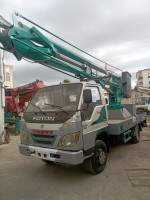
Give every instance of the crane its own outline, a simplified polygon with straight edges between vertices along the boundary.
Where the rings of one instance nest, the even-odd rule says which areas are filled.
[[[130,97],[130,93],[131,85],[130,80],[126,79],[130,79],[130,75],[124,72],[123,72],[121,77],[114,73],[110,71],[106,70],[95,64],[90,61],[84,57],[79,55],[55,42],[48,38],[41,32],[35,27],[39,28],[47,34],[51,35],[60,40],[64,42],[70,46],[100,61],[99,59],[82,50],[61,38],[51,32],[40,26],[28,19],[18,13],[13,13],[13,25],[9,26],[1,22],[0,24],[5,30],[0,35],[0,41],[3,46],[3,50],[13,53],[17,60],[19,61],[22,59],[32,62],[39,63],[45,66],[78,79],[86,81],[93,80],[101,85],[109,94],[109,103],[110,101],[109,109],[115,109],[122,108],[121,101],[121,96]],[[33,26],[30,28],[22,23],[22,22],[17,20],[19,17],[35,26]],[[99,71],[103,76],[98,75]],[[108,64],[104,62],[106,65]]]
[[[25,85],[11,89],[10,90],[9,95],[5,96],[5,105],[6,105],[4,109],[4,113],[5,123],[14,123],[16,127],[16,129],[15,133],[17,134],[19,133],[19,129],[20,123],[21,113],[24,107],[25,107],[25,103],[29,103],[32,97],[38,89],[44,87],[44,83],[42,81],[36,80],[35,82],[29,83]]]

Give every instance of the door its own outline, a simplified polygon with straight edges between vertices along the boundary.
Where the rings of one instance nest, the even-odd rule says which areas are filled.
[[[83,133],[84,149],[86,150],[94,146],[95,144],[95,140],[97,133],[109,125],[107,123],[106,109],[104,104],[102,104],[102,99],[100,93],[99,87],[95,86],[89,86],[84,89],[90,89],[92,94],[92,102],[88,105],[87,105],[83,103],[83,107],[84,111],[82,111],[82,119]]]

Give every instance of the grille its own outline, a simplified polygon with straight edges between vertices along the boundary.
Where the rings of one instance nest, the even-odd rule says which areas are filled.
[[[43,135],[39,134],[31,134],[32,138],[34,143],[40,145],[48,147],[53,145],[55,141],[56,137],[55,135],[47,135],[41,134]]]

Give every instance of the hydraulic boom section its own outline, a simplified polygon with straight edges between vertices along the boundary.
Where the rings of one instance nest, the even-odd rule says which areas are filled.
[[[0,35],[0,41],[3,45],[3,49],[10,52],[14,54],[18,61],[19,60],[24,59],[31,62],[39,63],[60,72],[79,79],[84,81],[85,80],[95,80],[95,82],[101,84],[102,87],[109,92],[110,102],[110,108],[113,109],[117,108],[118,109],[122,107],[121,102],[121,97],[124,92],[122,89],[122,79],[116,74],[99,67],[87,59],[79,55],[57,43],[49,39],[41,32],[35,27],[37,27],[49,34],[64,42],[69,45],[93,58],[98,59],[84,51],[66,41],[24,17],[17,13],[13,13],[13,26],[5,26],[2,24],[5,29]],[[34,26],[30,28],[21,22],[16,19],[19,17],[34,25]],[[97,72],[105,75],[99,76]]]

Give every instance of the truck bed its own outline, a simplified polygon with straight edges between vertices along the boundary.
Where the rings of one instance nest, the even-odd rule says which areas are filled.
[[[146,113],[142,113],[140,114],[139,114],[135,116],[133,116],[129,118],[121,120],[108,120],[108,125],[109,135],[119,135],[124,132],[130,129],[136,125],[137,124],[141,124],[143,127],[144,123],[145,125],[147,120],[147,115]]]

